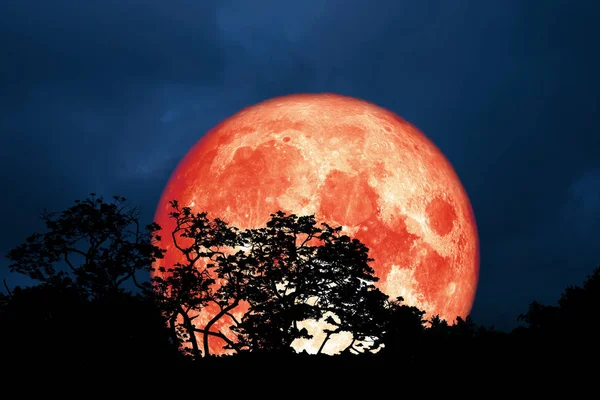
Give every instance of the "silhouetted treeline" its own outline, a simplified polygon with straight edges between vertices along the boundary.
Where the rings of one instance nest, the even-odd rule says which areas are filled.
[[[526,313],[517,317],[524,325],[508,333],[477,325],[470,317],[449,322],[436,317],[425,321],[425,311],[403,304],[402,298],[392,299],[376,288],[367,248],[359,241],[342,234],[340,228],[317,223],[313,216],[298,216],[277,211],[263,228],[242,230],[172,202],[175,231],[166,233],[174,239],[174,249],[182,260],[174,265],[162,265],[165,250],[161,248],[160,226],[153,224],[141,228],[136,209],[127,205],[124,198],[116,197],[110,203],[93,195],[61,212],[41,214],[48,230],[32,235],[7,254],[12,272],[24,274],[40,283],[29,287],[5,287],[0,296],[0,353],[4,362],[50,364],[60,361],[84,366],[106,362],[133,365],[163,365],[193,367],[232,367],[259,364],[327,365],[333,367],[374,367],[391,362],[397,368],[445,369],[450,365],[490,366],[508,362],[519,367],[547,365],[565,359],[580,360],[598,353],[598,316],[600,304],[600,267],[580,286],[568,287],[554,307],[533,302]],[[296,353],[293,342],[313,338],[302,323],[308,320],[320,320],[326,331],[317,344],[317,354]],[[339,354],[332,356],[322,354],[340,332],[351,338]],[[212,356],[217,342],[231,355]]]

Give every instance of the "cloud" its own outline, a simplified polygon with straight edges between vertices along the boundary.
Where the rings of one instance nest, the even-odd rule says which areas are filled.
[[[25,0],[5,4],[0,15],[4,49],[15,62],[3,63],[4,72],[18,84],[45,81],[71,81],[85,79],[98,79],[107,82],[136,80],[184,80],[216,83],[227,60],[214,21],[214,2],[208,1],[196,2],[177,0],[168,2],[153,0],[148,1],[136,0],[93,0],[82,2],[67,0],[44,1],[34,0]]]
[[[209,2],[163,1],[44,1],[24,0],[17,2],[4,2],[0,7],[0,51],[3,55],[0,65],[0,106],[3,116],[0,120],[0,177],[4,192],[11,195],[0,198],[0,205],[6,213],[11,230],[0,247],[3,252],[40,226],[36,216],[42,208],[60,209],[92,191],[109,195],[126,193],[113,193],[124,170],[128,179],[146,179],[151,175],[160,182],[184,149],[157,137],[165,134],[161,129],[160,118],[169,108],[160,92],[168,89],[171,81],[193,86],[220,86],[227,61],[226,45],[218,40],[219,31],[214,22],[214,5]]]

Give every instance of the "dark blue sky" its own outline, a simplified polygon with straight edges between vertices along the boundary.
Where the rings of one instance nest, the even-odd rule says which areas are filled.
[[[533,299],[552,304],[567,285],[580,283],[600,262],[600,58],[600,2],[593,0],[496,1],[310,0],[201,0],[10,0],[0,3],[0,168],[2,224],[1,255],[42,227],[37,217],[43,207],[59,211],[93,191],[104,196],[121,195],[141,206],[145,223],[151,220],[162,189],[179,160],[207,130],[244,107],[275,96],[303,92],[335,92],[362,98],[392,110],[417,126],[438,145],[455,167],[473,203],[481,240],[481,277],[472,315],[476,322],[505,329],[515,327],[517,317]],[[8,276],[4,258],[0,262],[0,278]],[[21,279],[9,275],[9,285],[19,284]]]

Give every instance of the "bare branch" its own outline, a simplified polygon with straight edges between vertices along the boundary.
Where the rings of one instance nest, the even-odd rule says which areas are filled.
[[[329,340],[331,336],[334,333],[331,331],[327,331],[326,335],[323,341],[318,350],[317,355],[321,354],[323,349],[324,349],[325,345]]]
[[[122,278],[115,280],[115,286],[118,287],[123,283],[134,276],[134,271],[132,270],[122,277]]]
[[[75,253],[79,254],[85,257],[88,257],[88,254],[78,249],[71,247],[66,247],[65,250]]]
[[[64,259],[67,264],[72,271],[75,272],[77,271],[70,261],[68,257],[68,252],[65,252],[64,255]]]
[[[228,316],[236,323],[234,324],[239,325],[240,323],[236,318],[234,315],[229,312],[227,312],[224,314]]]

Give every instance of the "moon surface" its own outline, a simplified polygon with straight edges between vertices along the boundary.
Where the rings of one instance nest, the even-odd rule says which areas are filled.
[[[218,217],[242,229],[263,226],[276,210],[303,215],[315,215],[317,221],[342,226],[344,232],[362,241],[369,249],[379,288],[391,297],[403,296],[406,304],[425,310],[427,318],[437,315],[451,323],[458,316],[465,318],[470,312],[475,296],[479,272],[479,246],[476,223],[468,196],[452,166],[438,148],[418,129],[390,111],[359,99],[328,93],[293,95],[271,99],[245,109],[225,120],[202,137],[182,159],[165,187],[156,211],[155,221],[168,233],[175,227],[168,214],[171,210],[169,201],[174,200],[196,212],[207,211],[212,219]],[[174,248],[170,236],[165,233],[162,245],[167,251],[161,265],[169,267],[184,259]],[[220,339],[211,337],[211,350],[219,355],[223,343]],[[301,342],[295,348],[314,350],[315,344]],[[231,321],[223,321],[216,329],[226,330]],[[198,320],[209,320],[209,307]],[[333,339],[326,349],[333,352],[337,346]]]

